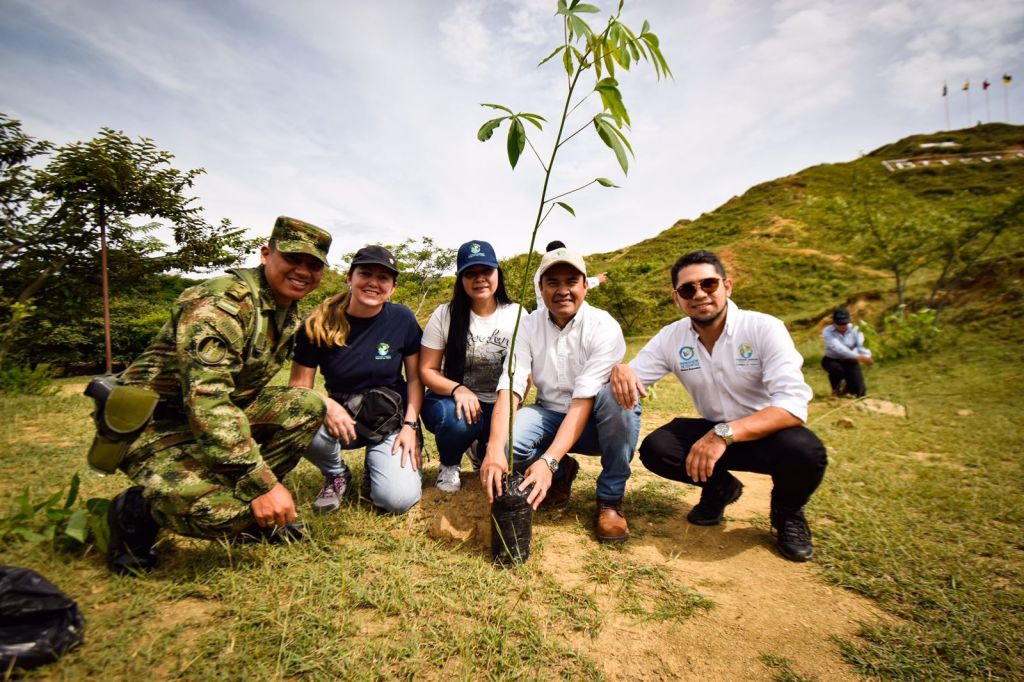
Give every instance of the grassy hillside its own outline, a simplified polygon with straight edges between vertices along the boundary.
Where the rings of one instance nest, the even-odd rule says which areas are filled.
[[[967,163],[890,172],[882,166],[882,160],[934,154],[935,149],[921,149],[921,143],[955,141],[961,147],[941,150],[943,154],[958,155],[1011,148],[1024,149],[1024,126],[992,124],[958,131],[913,136],[881,148],[853,162],[815,166],[789,176],[758,185],[713,211],[692,220],[681,220],[657,236],[616,251],[587,256],[592,272],[608,271],[619,287],[607,286],[592,291],[592,302],[617,314],[629,334],[650,333],[678,316],[669,296],[669,270],[673,261],[685,251],[703,247],[720,253],[735,281],[734,298],[740,305],[770,313],[798,326],[824,317],[833,306],[860,298],[879,299],[887,306],[893,287],[892,274],[858,261],[850,255],[860,230],[844,221],[835,208],[836,201],[851,201],[855,178],[906,191],[957,219],[985,220],[1002,211],[1024,185],[1024,160]],[[989,251],[989,259],[1002,260],[1024,249],[1020,225],[1004,232]],[[910,282],[920,297],[938,273],[928,268]]]

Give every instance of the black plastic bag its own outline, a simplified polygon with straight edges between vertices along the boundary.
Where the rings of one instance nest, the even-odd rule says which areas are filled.
[[[30,669],[58,660],[61,655],[82,642],[84,629],[84,620],[75,602],[40,575],[32,570],[14,567],[0,567],[0,672],[12,669]]]
[[[491,508],[492,522],[492,533],[491,552],[493,564],[504,566],[523,564],[529,557],[531,552],[533,509],[526,500],[532,489],[532,485],[522,492],[518,489],[524,478],[523,474],[516,473],[504,478],[502,495],[496,496]]]

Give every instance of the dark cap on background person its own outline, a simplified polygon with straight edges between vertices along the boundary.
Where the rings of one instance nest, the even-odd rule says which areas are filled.
[[[565,248],[558,248],[548,252],[542,257],[538,271],[538,275],[541,276],[549,269],[555,265],[564,263],[570,265],[580,272],[585,277],[587,276],[586,267],[583,257],[575,252]]]
[[[500,267],[497,260],[493,247],[486,241],[470,241],[461,245],[458,251],[457,260],[457,273],[461,274],[463,270],[469,267],[477,265],[482,265],[487,267],[496,268]]]
[[[384,267],[391,271],[397,279],[399,272],[396,259],[393,254],[387,248],[377,245],[368,245],[358,250],[353,259],[350,266],[350,273],[356,266],[365,265],[379,265]]]
[[[563,241],[557,240],[553,240],[547,244],[546,249],[545,247],[545,252],[549,252],[554,250],[558,248],[567,248]]]
[[[850,312],[845,308],[839,308],[834,311],[833,316],[833,324],[849,324],[851,320]]]
[[[301,253],[311,255],[327,265],[327,256],[332,240],[331,234],[325,230],[309,223],[285,216],[279,216],[276,221],[270,238],[277,250],[283,253]]]

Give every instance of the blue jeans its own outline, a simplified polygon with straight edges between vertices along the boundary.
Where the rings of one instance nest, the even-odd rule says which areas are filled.
[[[341,475],[346,468],[341,456],[341,450],[365,447],[365,469],[370,481],[370,500],[378,508],[393,514],[405,513],[420,500],[422,492],[421,470],[414,470],[408,461],[403,469],[401,465],[401,454],[391,454],[398,431],[377,445],[368,445],[360,438],[345,446],[328,433],[325,426],[321,426],[314,438],[315,444],[326,443],[326,447],[310,447],[305,455],[326,477]]]
[[[624,496],[626,483],[631,473],[630,464],[639,437],[641,408],[623,409],[615,400],[609,384],[605,384],[596,397],[592,412],[580,437],[570,449],[571,453],[601,456],[602,472],[597,479],[597,498],[603,500],[619,500]],[[529,405],[520,410],[515,419],[513,435],[514,461],[517,470],[525,469],[547,450],[566,415],[537,405]],[[564,470],[560,468],[554,479],[559,479]]]
[[[434,434],[441,464],[447,466],[459,465],[466,449],[476,440],[480,440],[481,446],[485,446],[490,432],[491,416],[495,404],[481,402],[482,414],[474,425],[456,417],[456,405],[454,399],[440,395],[428,390],[425,394],[421,417],[426,428]]]

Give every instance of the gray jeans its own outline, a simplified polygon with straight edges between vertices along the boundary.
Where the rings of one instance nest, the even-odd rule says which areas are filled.
[[[402,457],[401,452],[391,454],[398,431],[379,444],[370,445],[358,438],[346,446],[328,433],[322,424],[305,456],[326,476],[342,475],[346,467],[341,455],[341,449],[349,450],[365,447],[365,471],[370,483],[370,500],[377,507],[391,514],[403,514],[420,500],[422,492],[422,472],[413,468],[408,461],[405,467],[401,466]]]

